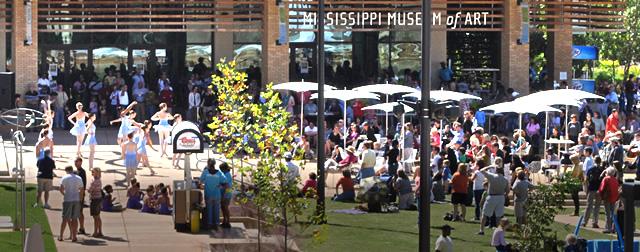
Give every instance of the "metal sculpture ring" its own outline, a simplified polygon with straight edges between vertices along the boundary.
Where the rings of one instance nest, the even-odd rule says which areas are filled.
[[[18,108],[5,111],[0,114],[0,119],[5,123],[14,126],[25,128],[35,128],[41,126],[44,122],[44,114],[41,112],[33,109],[27,108]]]

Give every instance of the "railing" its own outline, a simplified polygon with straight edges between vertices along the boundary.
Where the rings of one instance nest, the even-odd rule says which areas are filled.
[[[530,22],[534,30],[558,31],[563,26],[568,26],[577,31],[610,31],[614,32],[619,31],[624,31],[623,26],[625,3],[623,0],[604,1],[577,1],[561,0],[553,1],[533,0],[529,2]]]

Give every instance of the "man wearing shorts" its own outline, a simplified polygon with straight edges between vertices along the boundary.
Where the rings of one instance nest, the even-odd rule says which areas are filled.
[[[55,162],[50,156],[50,150],[46,149],[44,152],[44,158],[39,159],[37,162],[38,173],[37,176],[37,198],[34,207],[38,207],[42,201],[41,200],[44,191],[44,203],[43,207],[48,209],[50,207],[48,203],[49,197],[49,192],[52,188],[53,171],[56,167]]]
[[[479,235],[484,235],[485,221],[489,220],[489,218],[495,214],[496,219],[501,219],[504,215],[504,206],[506,194],[509,192],[509,181],[505,178],[503,173],[503,169],[496,169],[497,173],[490,172],[489,170],[496,167],[492,166],[487,166],[480,170],[481,174],[487,179],[488,183],[488,195],[483,206],[483,214],[481,218]]]
[[[81,192],[84,191],[82,179],[74,173],[74,170],[72,166],[68,166],[64,168],[67,174],[62,178],[60,186],[60,191],[63,195],[62,219],[63,218],[60,230],[60,235],[57,241],[62,241],[64,236],[64,231],[68,222],[70,228],[71,238],[73,242],[77,241],[77,233],[78,219],[80,215],[81,207],[81,202],[80,200]]]

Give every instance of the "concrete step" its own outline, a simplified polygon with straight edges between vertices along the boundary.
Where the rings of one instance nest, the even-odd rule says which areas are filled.
[[[10,216],[0,216],[0,232],[8,232],[13,231],[14,226]]]

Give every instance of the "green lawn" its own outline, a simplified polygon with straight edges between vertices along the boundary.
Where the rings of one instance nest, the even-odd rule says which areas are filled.
[[[297,236],[297,245],[304,251],[351,251],[356,250],[372,252],[377,251],[416,251],[418,247],[418,234],[417,211],[403,211],[393,214],[378,214],[374,213],[361,215],[351,215],[334,213],[330,210],[353,208],[354,204],[350,203],[339,203],[327,201],[328,224],[324,227],[312,226]],[[490,245],[492,230],[487,228],[484,236],[476,235],[480,225],[476,222],[461,223],[457,222],[445,222],[442,218],[446,212],[452,211],[451,204],[432,204],[431,209],[431,243],[432,249],[437,237],[441,232],[439,228],[446,223],[453,227],[452,235],[455,251],[496,251]],[[557,233],[558,239],[563,240],[566,234],[574,232],[574,226],[555,223],[552,227]],[[588,239],[611,239],[612,237],[599,233],[581,230],[580,235]],[[515,238],[513,233],[507,233],[507,241],[514,243]],[[515,219],[511,210],[507,210],[507,217],[514,223]],[[473,208],[467,208],[467,218],[473,218]],[[313,232],[320,229],[320,234],[313,238]]]
[[[43,230],[44,243],[45,247],[45,251],[56,251],[55,245],[44,209],[30,207],[35,201],[37,191],[35,185],[27,185],[27,207],[26,212],[27,222],[27,226],[31,226],[34,223],[39,223]],[[0,216],[10,216],[15,222],[15,189],[14,184],[8,183],[0,183],[0,210]],[[21,251],[21,232],[0,232],[0,251],[6,252],[17,251]]]

